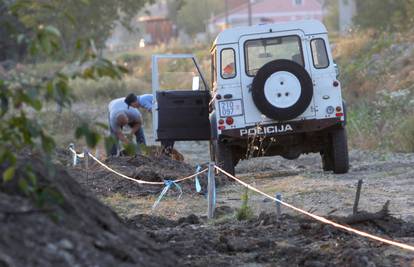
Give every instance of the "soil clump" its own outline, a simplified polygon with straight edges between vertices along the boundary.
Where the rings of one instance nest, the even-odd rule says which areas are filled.
[[[133,157],[124,156],[120,157],[110,157],[104,160],[103,163],[115,170],[129,177],[139,180],[154,182],[163,182],[167,180],[174,180],[193,175],[196,171],[196,166],[192,166],[182,161],[175,160],[168,156],[164,155],[150,155],[148,156],[140,155]],[[73,177],[83,186],[93,191],[96,196],[101,197],[109,196],[115,193],[119,193],[128,197],[137,197],[160,193],[165,186],[161,185],[139,184],[121,177],[118,175],[105,169],[90,158],[88,172],[87,172],[82,162],[78,166],[68,168]],[[194,178],[184,181],[179,184],[182,190],[187,193],[192,193],[196,192]],[[206,188],[207,180],[207,174],[206,172],[198,176],[202,188]],[[170,190],[167,194],[179,194],[178,190]],[[203,164],[200,168],[205,169],[208,164]],[[66,165],[70,163],[66,159]],[[69,153],[66,158],[69,159]],[[216,183],[220,184],[220,180]]]
[[[62,167],[56,166],[49,167],[42,161],[33,156],[19,159],[19,169],[24,168],[29,162],[38,179],[38,190],[44,190],[34,198],[34,192],[27,196],[19,188],[19,183],[23,178],[22,173],[18,171],[13,181],[0,184],[0,266],[128,266],[176,266],[177,262],[174,253],[167,249],[168,244],[156,244],[148,235],[138,228],[132,229],[123,223],[113,211],[99,202],[90,191],[83,189]],[[41,198],[44,203],[42,206],[36,205]],[[2,173],[6,166],[0,166]]]

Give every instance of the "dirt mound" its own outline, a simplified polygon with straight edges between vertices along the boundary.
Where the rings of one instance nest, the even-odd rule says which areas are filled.
[[[185,266],[305,266],[395,266],[411,266],[414,256],[370,240],[340,231],[330,226],[320,224],[302,217],[283,215],[280,221],[276,220],[275,214],[262,212],[259,216],[249,221],[241,221],[232,220],[219,224],[185,224],[172,221],[166,224],[161,220],[153,220],[151,225],[145,229],[151,237],[158,243],[168,244],[171,250],[180,256],[181,264]],[[401,238],[414,240],[414,225],[394,218],[390,217],[370,223],[356,225],[355,227],[381,236],[396,235]]]
[[[20,161],[20,170],[28,161],[39,178],[40,188],[50,187],[54,190],[49,192],[59,192],[63,201],[60,205],[57,200],[40,208],[34,205],[34,199],[24,196],[18,189],[18,183],[11,182],[0,185],[0,266],[172,266],[176,265],[175,255],[164,247],[155,243],[143,232],[138,229],[131,229],[122,222],[115,213],[95,199],[90,192],[84,190],[59,166],[50,171],[44,163],[37,159],[27,158]],[[21,174],[17,173],[17,178],[21,179]],[[5,166],[0,166],[2,173]]]
[[[134,157],[113,157],[107,159],[103,162],[113,169],[125,175],[141,180],[155,182],[162,182],[165,180],[173,180],[185,177],[196,173],[196,166],[192,166],[184,162],[175,160],[165,155],[149,156],[138,155]],[[74,168],[69,167],[72,176],[76,178],[78,182],[87,188],[91,189],[97,196],[107,196],[116,193],[120,193],[126,196],[131,197],[144,196],[150,194],[157,194],[163,189],[163,185],[148,185],[139,184],[123,178],[118,175],[107,170],[90,160],[90,167],[87,174],[82,164]],[[179,184],[186,193],[195,192],[195,186],[194,179],[191,179]],[[207,182],[206,173],[199,176],[201,185],[205,188]],[[171,189],[169,193],[173,193]],[[202,166],[203,169],[207,166]]]

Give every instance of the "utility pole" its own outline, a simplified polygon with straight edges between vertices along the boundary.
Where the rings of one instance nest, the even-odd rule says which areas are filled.
[[[251,26],[252,24],[252,13],[251,0],[247,0],[248,17],[248,25]]]
[[[229,18],[228,14],[229,16],[228,11],[228,0],[225,0],[225,27],[226,29],[229,28]]]

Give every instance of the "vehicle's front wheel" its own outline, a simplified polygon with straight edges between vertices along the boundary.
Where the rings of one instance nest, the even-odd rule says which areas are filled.
[[[348,172],[349,168],[349,157],[348,152],[347,135],[345,127],[343,127],[333,130],[332,135],[332,151],[333,169],[334,173],[339,174],[343,174]]]
[[[235,174],[235,160],[232,149],[227,145],[217,140],[213,140],[212,143],[212,153],[213,159],[219,167],[223,169],[225,171],[233,175]]]

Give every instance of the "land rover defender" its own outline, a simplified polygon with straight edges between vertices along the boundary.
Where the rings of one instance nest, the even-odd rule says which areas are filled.
[[[157,140],[210,140],[212,159],[225,170],[233,174],[236,165],[240,160],[255,157],[278,155],[293,160],[306,153],[321,153],[323,170],[338,173],[347,173],[349,166],[346,127],[346,108],[341,93],[341,85],[337,78],[337,69],[332,57],[327,31],[324,25],[317,21],[297,21],[286,23],[261,25],[226,29],[218,35],[211,48],[211,88],[203,75],[193,55],[153,55],[153,77],[154,108],[153,113],[154,135]],[[199,74],[194,76],[195,84],[192,89],[161,90],[159,83],[158,61],[163,58],[187,58],[193,61]]]

